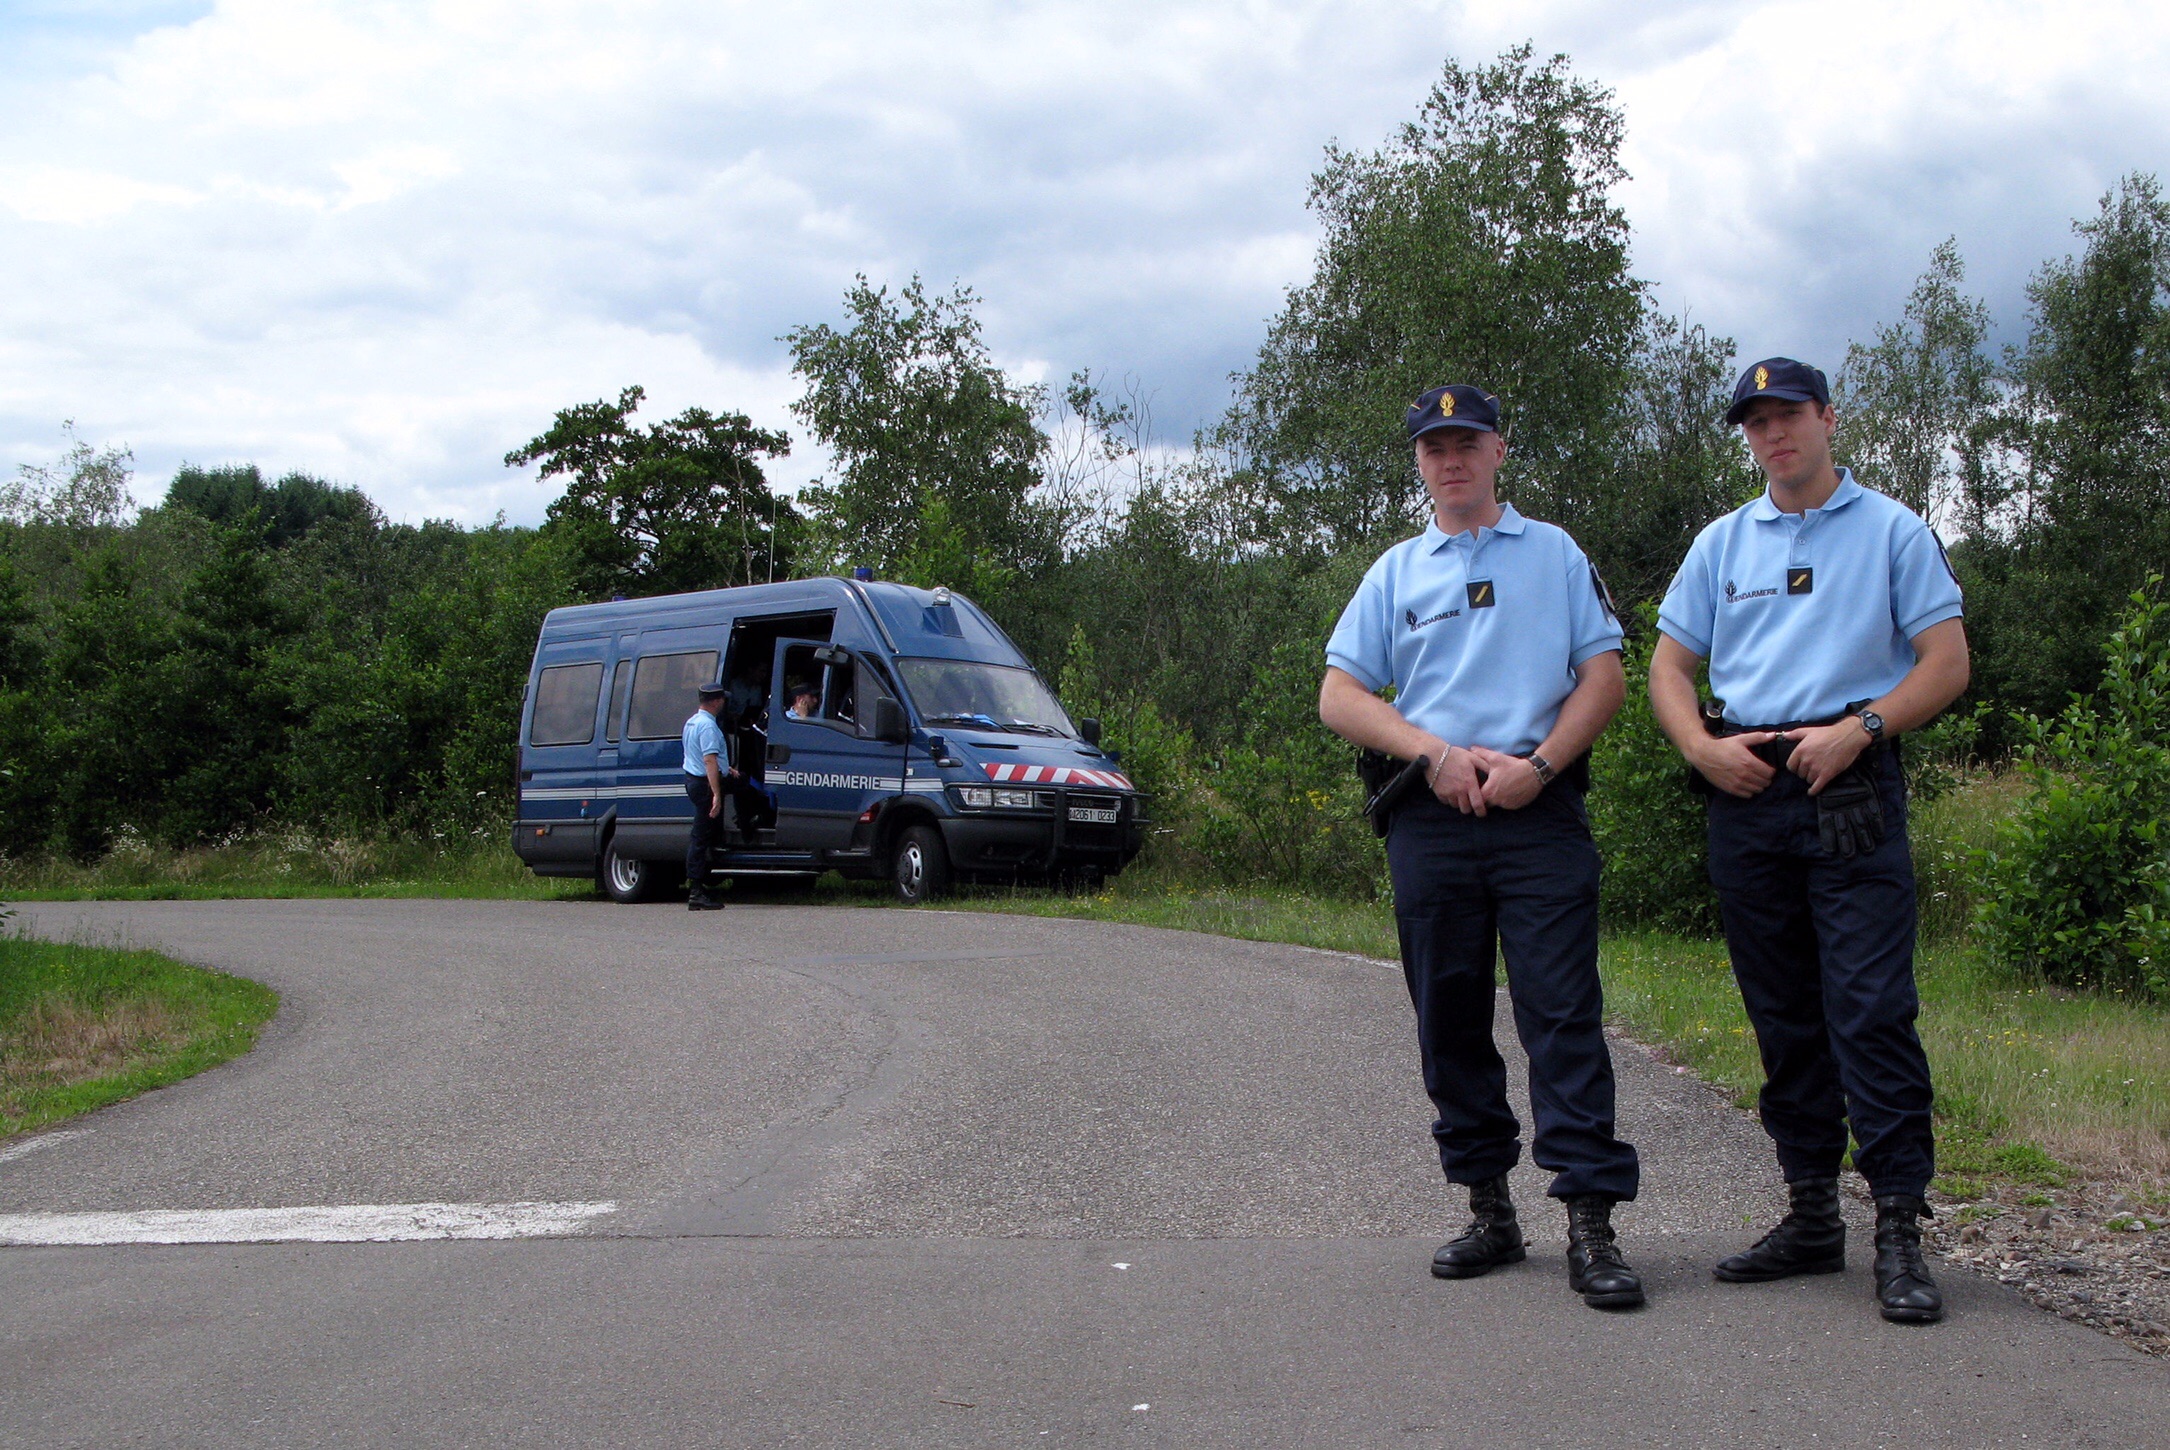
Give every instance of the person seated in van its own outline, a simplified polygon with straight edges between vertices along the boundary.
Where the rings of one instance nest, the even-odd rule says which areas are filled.
[[[810,682],[798,681],[787,686],[788,712],[794,719],[814,719],[818,713],[820,696],[818,688]]]

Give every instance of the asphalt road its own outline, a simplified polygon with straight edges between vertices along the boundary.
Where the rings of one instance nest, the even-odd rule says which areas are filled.
[[[1566,1289],[1557,1211],[1526,1164],[1515,1187],[1539,1239],[1528,1264],[1461,1284],[1431,1280],[1427,1255],[1464,1217],[1431,1155],[1406,1003],[1394,968],[1345,956],[1134,927],[958,913],[752,907],[710,915],[584,903],[258,902],[40,906],[24,912],[38,933],[142,944],[269,982],[285,1007],[249,1058],[70,1125],[88,1131],[0,1161],[0,1214],[366,1204],[614,1201],[579,1237],[509,1241],[0,1248],[0,1445],[1160,1445],[2151,1446],[2170,1444],[2170,1374],[2159,1364],[1948,1267],[1949,1321],[1926,1329],[1885,1326],[1872,1311],[1863,1242],[1848,1274],[1763,1287],[1715,1285],[1707,1267],[1778,1206],[1768,1147],[1752,1122],[1631,1047],[1618,1045],[1623,1131],[1644,1152],[1646,1192],[1618,1216],[1653,1302],[1630,1316],[1589,1311]]]

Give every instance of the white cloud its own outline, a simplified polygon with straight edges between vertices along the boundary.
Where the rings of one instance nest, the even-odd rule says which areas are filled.
[[[97,171],[41,165],[23,165],[0,171],[0,204],[27,221],[80,226],[111,220],[143,204],[194,205],[201,197],[185,188]]]
[[[559,407],[643,382],[657,415],[696,402],[787,428],[794,387],[778,335],[796,323],[834,318],[851,275],[973,284],[1000,355],[1056,379],[1083,365],[1140,378],[1172,432],[1213,415],[1287,286],[1306,275],[1313,231],[1301,201],[1325,141],[1371,146],[1412,111],[1447,53],[1477,62],[1525,35],[1615,87],[1627,112],[1638,269],[1748,350],[1790,349],[1827,359],[1895,307],[1936,241],[1954,231],[2008,322],[2025,276],[2117,173],[2160,156],[2169,107],[2156,92],[2170,23],[2124,0],[2070,12],[2015,4],[1534,4],[908,4],[866,9],[660,0],[614,6],[460,0],[397,4],[232,0],[184,22],[0,61],[12,98],[0,134],[0,461],[52,456],[60,418],[136,449],[151,493],[180,459],[305,468],[363,485],[396,516],[537,517],[549,493],[499,465]],[[821,465],[804,447],[777,474],[799,481]]]

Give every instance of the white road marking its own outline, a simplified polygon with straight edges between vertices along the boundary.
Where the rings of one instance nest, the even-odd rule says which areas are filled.
[[[49,1132],[0,1149],[0,1164],[29,1155],[61,1142],[89,1135],[94,1129],[76,1129]]]
[[[0,1245],[87,1245],[315,1242],[383,1242],[420,1240],[566,1237],[584,1232],[588,1220],[616,1210],[617,1203],[607,1202],[520,1202],[497,1204],[414,1203],[410,1204],[117,1212],[0,1214]]]

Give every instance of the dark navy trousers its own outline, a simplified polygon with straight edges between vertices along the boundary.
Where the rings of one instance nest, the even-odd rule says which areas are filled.
[[[1915,1027],[1918,1005],[1913,965],[1916,922],[1915,884],[1906,830],[1906,791],[1894,751],[1882,750],[1876,767],[1887,835],[1877,850],[1844,861],[1822,849],[1815,805],[1804,780],[1784,768],[1761,794],[1745,800],[1717,792],[1709,798],[1709,875],[1717,890],[1733,969],[1754,1027],[1767,1080],[1759,1098],[1759,1113],[1787,1182],[1836,1176],[1852,1130],[1856,1164],[1876,1194],[1922,1195],[1934,1173],[1931,1073]]]
[[[685,868],[689,887],[703,891],[708,885],[713,844],[721,833],[722,816],[711,817],[709,813],[714,797],[706,776],[686,775],[685,789],[695,811],[690,825]]]
[[[1547,1192],[1556,1197],[1595,1193],[1630,1201],[1639,1189],[1639,1162],[1634,1149],[1614,1134],[1615,1083],[1602,1025],[1602,992],[1598,972],[1598,859],[1580,794],[1557,782],[1524,809],[1468,817],[1424,792],[1396,812],[1387,841],[1402,959],[1416,1018],[1426,1091],[1438,1113],[1433,1132],[1447,1178],[1469,1185],[1507,1172],[1521,1157],[1520,1128],[1507,1100],[1504,1063],[1494,1043],[1495,961],[1503,955],[1518,1034],[1530,1061],[1530,1096],[1535,1122],[1531,1156],[1556,1176]]]

